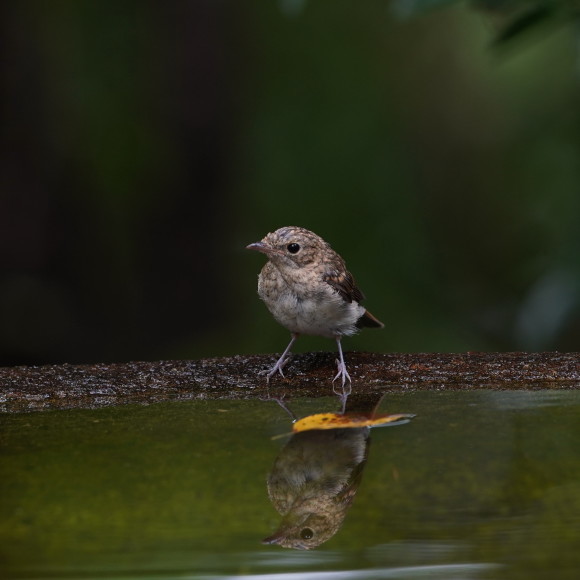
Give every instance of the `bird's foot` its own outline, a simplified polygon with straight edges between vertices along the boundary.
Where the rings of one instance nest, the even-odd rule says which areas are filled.
[[[350,376],[346,369],[346,365],[337,359],[336,361],[338,369],[338,373],[333,380],[333,391],[338,397],[341,402],[341,411],[344,415],[347,400],[352,391],[352,385]],[[335,381],[340,377],[341,379],[341,385],[339,389],[335,384]]]
[[[348,380],[349,388],[349,394],[352,382],[351,378],[346,369],[346,364],[338,359],[336,361],[338,371],[336,375],[333,380],[333,385],[340,377],[343,390]]]
[[[284,379],[285,377],[282,368],[287,364],[291,357],[283,355],[275,364],[271,369],[265,370],[259,372],[259,375],[266,375],[266,380],[268,384],[271,377],[278,372]]]
[[[340,401],[341,407],[340,413],[344,415],[346,408],[346,404],[349,397],[352,391],[350,383],[346,387],[342,385],[340,389],[333,386],[333,391]]]

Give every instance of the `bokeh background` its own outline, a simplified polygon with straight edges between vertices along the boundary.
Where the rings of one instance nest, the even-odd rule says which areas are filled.
[[[580,338],[580,69],[575,2],[534,1],[288,0],[98,0],[7,1],[0,3],[0,71],[2,103],[0,133],[0,365],[194,358],[256,352],[281,352],[289,334],[274,322],[256,295],[256,280],[264,258],[243,248],[282,225],[300,225],[318,232],[342,254],[367,297],[366,306],[388,326],[384,331],[367,331],[345,342],[346,349],[386,351],[578,350]],[[335,346],[322,338],[303,338],[297,350],[330,350]]]

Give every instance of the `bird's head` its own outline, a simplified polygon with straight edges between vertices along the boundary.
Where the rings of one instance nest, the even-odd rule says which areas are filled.
[[[337,504],[331,513],[312,513],[308,514],[290,513],[283,519],[280,526],[276,532],[262,541],[263,544],[276,544],[282,547],[300,550],[309,550],[317,547],[331,538],[340,529],[346,512]]]
[[[318,235],[304,228],[293,226],[286,226],[268,234],[260,241],[248,245],[246,249],[255,250],[263,253],[275,264],[280,267],[302,268],[318,261],[321,255],[332,251],[329,245]]]

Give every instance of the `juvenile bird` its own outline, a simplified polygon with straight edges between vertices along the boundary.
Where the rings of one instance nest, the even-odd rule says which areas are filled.
[[[262,542],[266,544],[276,544],[288,548],[308,550],[317,547],[335,535],[341,527],[360,485],[368,454],[370,429],[366,427],[320,430],[312,430],[293,434],[276,459],[267,481],[269,498],[276,509],[283,517],[276,531]]]
[[[267,373],[267,381],[278,371],[284,378],[283,369],[293,344],[300,334],[316,335],[336,339],[339,357],[337,361],[338,371],[332,382],[340,378],[343,386],[351,380],[346,367],[341,346],[341,337],[353,335],[362,327],[385,327],[381,322],[359,304],[365,297],[357,286],[343,259],[318,235],[302,227],[287,226],[268,234],[259,242],[250,244],[246,248],[264,253],[269,259],[260,272],[258,282],[258,293],[276,320],[291,332],[291,341],[276,363]]]

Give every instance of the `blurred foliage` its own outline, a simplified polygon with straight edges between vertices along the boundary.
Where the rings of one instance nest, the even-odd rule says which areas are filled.
[[[506,42],[554,19],[569,22],[575,22],[580,11],[580,5],[577,0],[471,0],[470,4],[474,9],[479,10],[501,29],[496,39],[498,43]],[[405,18],[417,17],[427,11],[445,7],[459,0],[392,0],[393,11],[398,17]]]
[[[555,25],[572,24],[577,27],[577,21],[580,14],[580,5],[577,0],[537,0],[533,1],[515,0],[473,0],[473,5],[481,10],[495,25],[498,30],[495,40],[496,45],[503,45],[519,38],[528,33],[548,28]]]
[[[62,0],[1,3],[0,13],[3,122],[0,128],[0,318],[0,363],[77,362],[217,355],[282,350],[287,338],[259,301],[254,287],[262,260],[242,248],[281,225],[302,225],[322,235],[343,255],[368,298],[368,308],[388,324],[384,332],[367,331],[346,343],[347,348],[382,350],[576,349],[580,336],[580,232],[580,118],[576,18],[577,1],[363,1],[307,2],[170,1],[165,3]],[[325,340],[303,338],[299,349],[333,348]]]

